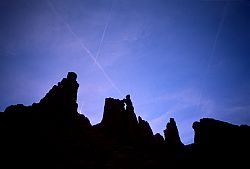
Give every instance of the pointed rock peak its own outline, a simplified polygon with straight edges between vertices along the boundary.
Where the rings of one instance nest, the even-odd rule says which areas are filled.
[[[61,82],[58,83],[58,85],[54,85],[53,87],[40,102],[39,105],[43,107],[45,109],[51,112],[51,111],[56,112],[70,114],[76,114],[77,112],[77,93],[79,85],[76,80],[77,78],[77,74],[73,72],[68,72],[67,77],[68,78],[63,78]]]
[[[129,94],[125,96],[127,97],[124,99],[124,100],[126,104],[132,104],[132,102]]]
[[[144,121],[142,119],[139,115],[138,117],[138,122],[141,123]]]
[[[148,122],[144,120],[143,120],[139,115],[138,120],[139,134],[142,139],[147,140],[149,141],[153,139],[153,132]]]
[[[131,111],[133,112],[134,110],[133,104],[131,100],[130,95],[126,95],[126,98],[124,99],[123,100],[126,105],[126,110]]]
[[[179,146],[183,145],[183,144],[180,139],[178,129],[175,121],[174,118],[170,118],[170,121],[167,123],[166,128],[164,131],[165,141],[168,145],[173,146]]]

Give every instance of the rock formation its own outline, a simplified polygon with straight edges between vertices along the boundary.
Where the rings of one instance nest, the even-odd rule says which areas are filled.
[[[250,144],[250,127],[245,125],[238,126],[225,122],[209,118],[204,118],[197,122],[193,122],[193,128],[195,132],[194,143],[195,148],[194,152],[201,155],[196,157],[201,162],[207,163],[207,159],[211,158],[209,165],[213,164],[215,163],[225,167],[226,166],[230,167],[236,165],[238,168],[245,167],[247,160],[245,154],[249,153],[250,149],[249,142]]]
[[[238,125],[233,125],[229,123],[213,119],[207,118],[203,118],[198,122],[194,122],[193,124],[193,128],[195,132],[194,142],[198,145],[215,145],[224,146],[227,144],[234,144],[239,142],[240,146],[241,145],[250,141],[250,135],[245,135],[245,131],[250,129],[249,128],[249,127],[245,125],[237,126]]]
[[[154,137],[153,132],[148,122],[144,120],[139,116],[138,119],[138,130],[139,128],[138,134],[140,135],[138,135],[142,141],[143,143],[143,141],[148,142],[152,142],[153,138]]]
[[[68,113],[69,116],[70,115],[77,114],[77,108],[78,106],[76,100],[77,102],[77,92],[79,85],[76,80],[77,76],[74,72],[69,72],[67,76],[67,78],[63,78],[63,80],[53,87],[40,102],[39,104],[45,111],[54,112],[60,112],[60,116],[63,113],[61,112]]]
[[[25,106],[20,104],[7,107],[0,117],[0,129],[1,137],[0,141],[1,157],[4,157],[0,163],[4,166],[6,162],[9,165],[13,165],[16,163],[9,163],[8,160],[13,160],[20,164],[20,166],[25,167],[37,166],[46,168],[63,166],[64,167],[69,166],[73,159],[74,155],[68,155],[73,153],[72,147],[76,147],[80,150],[86,150],[85,144],[87,139],[82,139],[82,137],[86,136],[91,127],[89,120],[83,115],[77,114],[77,102],[76,104],[78,84],[76,80],[76,74],[72,72],[69,72],[67,78],[65,78],[50,90],[42,100],[38,103],[35,103],[31,106]],[[67,158],[67,161],[62,159]],[[78,144],[80,140],[82,143]]]
[[[172,147],[178,147],[183,146],[183,143],[181,142],[177,126],[175,121],[174,118],[170,118],[170,121],[167,123],[166,128],[164,131],[165,140],[166,144]]]
[[[154,138],[154,142],[156,142],[158,144],[163,144],[164,143],[164,139],[163,136],[158,133],[157,133],[153,136]]]
[[[122,168],[126,169],[135,168],[139,169],[148,168],[160,169],[167,168],[193,167],[198,166],[214,167],[219,165],[224,167],[233,166],[240,168],[248,165],[248,156],[250,149],[250,127],[245,125],[239,126],[216,120],[205,118],[193,124],[195,135],[194,143],[189,145],[183,145],[179,136],[177,125],[173,118],[168,122],[164,131],[165,140],[159,133],[154,135],[148,122],[144,120],[139,116],[137,119],[131,99],[129,94],[122,100],[111,98],[105,98],[104,112],[102,120],[99,124],[92,126],[87,117],[77,112],[77,91],[79,86],[76,80],[77,76],[74,72],[69,72],[66,78],[53,87],[39,103],[35,103],[31,106],[25,106],[21,104],[7,107],[4,112],[0,112],[0,132],[1,136],[0,143],[0,168],[14,168],[17,163],[19,168],[85,168],[89,169],[100,168],[109,169]]]
[[[96,125],[97,127],[109,136],[110,136],[125,143],[136,143],[139,141],[145,143],[145,142],[149,143],[153,138],[153,133],[151,127],[150,127],[148,122],[144,120],[143,121],[141,117],[138,117],[138,122],[135,114],[133,105],[129,95],[127,95],[125,99],[119,100],[120,99],[107,98],[105,99],[105,103],[103,117],[101,123]]]

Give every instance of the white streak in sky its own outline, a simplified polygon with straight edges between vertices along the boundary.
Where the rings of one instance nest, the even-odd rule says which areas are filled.
[[[120,95],[120,96],[124,96],[123,95],[121,91],[115,84],[106,72],[101,65],[96,59],[94,55],[92,53],[86,46],[78,36],[73,30],[71,26],[65,21],[61,15],[59,15],[59,14],[51,1],[52,0],[48,0],[49,5],[54,13],[60,18],[61,18],[62,22],[64,23],[68,30],[77,41],[79,41],[80,45],[92,60],[99,69],[103,74],[106,79],[111,85]]]
[[[82,110],[83,104],[82,102],[79,113],[82,114]]]
[[[197,106],[197,110],[199,110],[201,108],[201,104],[203,95],[203,92],[205,88],[204,83],[206,79],[206,77],[209,71],[212,61],[213,60],[216,47],[218,39],[222,29],[224,22],[226,13],[227,3],[226,1],[223,9],[223,10],[221,19],[216,33],[214,41],[212,47],[211,52],[208,59],[208,63],[206,68],[203,74],[201,82],[201,89],[199,99]]]
[[[100,53],[101,47],[103,43],[104,38],[106,34],[106,32],[108,28],[110,21],[113,8],[113,2],[114,2],[113,0],[109,11],[108,18],[103,31],[102,33],[101,40],[100,40],[96,55],[95,59],[96,58],[97,59],[98,58]]]

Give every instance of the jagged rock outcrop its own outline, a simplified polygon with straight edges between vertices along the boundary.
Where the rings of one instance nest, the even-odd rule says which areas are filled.
[[[194,122],[193,124],[193,128],[195,132],[194,143],[197,145],[207,145],[205,146],[211,145],[216,146],[214,145],[225,146],[232,144],[239,143],[239,145],[245,144],[250,141],[250,135],[246,135],[245,131],[250,130],[250,127],[245,125],[237,126],[238,125],[233,125],[229,123],[209,118],[203,118],[198,122]]]
[[[56,85],[53,86],[53,87],[46,95],[43,99],[41,99],[39,104],[43,109],[47,111],[57,113],[55,112],[60,112],[61,116],[62,112],[67,113],[73,115],[73,114],[77,114],[77,106],[78,108],[77,101],[77,93],[79,85],[76,80],[77,79],[77,75],[73,72],[69,72],[67,76],[67,78],[63,78],[63,80]]]
[[[153,132],[148,122],[144,120],[139,116],[138,119],[138,126],[139,132],[138,130],[139,136],[140,137],[142,141],[152,142],[154,137]]]
[[[128,138],[132,138],[130,139],[135,140],[138,138],[139,127],[138,129],[138,123],[136,115],[134,111],[134,108],[132,102],[130,98],[130,95],[127,95],[125,99],[123,99],[124,102],[126,107],[125,110],[125,120],[124,118],[125,124],[125,128],[127,128],[127,132]]]
[[[125,105],[124,100],[115,99],[111,98],[106,98],[105,101],[103,117],[101,122],[99,126],[105,133],[111,136],[121,140],[128,137],[128,127],[127,129],[128,123],[128,113],[125,108]]]
[[[162,135],[158,133],[157,133],[153,136],[154,142],[156,145],[163,145],[164,143],[164,139]]]
[[[178,147],[183,146],[183,143],[181,141],[178,130],[176,123],[174,119],[175,118],[170,118],[170,121],[167,123],[166,128],[164,131],[165,141],[168,146],[173,147]]]
[[[0,141],[1,157],[3,157],[1,165],[6,165],[2,162],[5,162],[9,165],[14,164],[7,161],[14,160],[14,162],[19,163],[23,167],[28,167],[40,165],[39,167],[46,168],[57,167],[62,168],[67,166],[70,168],[69,164],[74,160],[76,149],[83,151],[78,154],[83,154],[82,157],[85,157],[85,153],[89,151],[84,143],[88,143],[88,138],[84,138],[88,133],[91,128],[91,125],[88,119],[83,115],[77,114],[77,102],[76,104],[78,84],[76,80],[77,77],[75,73],[69,72],[66,79],[65,78],[50,90],[48,94],[38,103],[35,103],[30,106],[25,106],[20,104],[7,107],[0,117],[0,129],[1,137]]]
[[[127,143],[147,142],[151,142],[153,138],[153,134],[152,130],[149,125],[149,123],[144,120],[143,121],[141,117],[139,117],[137,122],[137,118],[135,114],[133,105],[129,95],[127,95],[125,99],[119,100],[120,99],[107,98],[105,99],[105,103],[103,117],[101,123],[97,125],[97,128],[99,128],[103,131],[108,135],[114,138],[124,142]]]
[[[193,128],[195,132],[194,143],[194,153],[201,156],[196,156],[197,160],[200,160],[200,162],[207,162],[207,159],[211,158],[209,165],[217,163],[216,164],[227,166],[237,165],[237,167],[244,167],[248,160],[245,154],[249,153],[250,149],[250,127],[245,125],[238,126],[225,122],[209,118],[204,118],[197,122],[193,122]]]
[[[225,167],[234,166],[241,168],[248,165],[249,160],[247,155],[250,150],[250,127],[245,125],[238,126],[212,119],[205,118],[193,124],[195,135],[194,143],[184,147],[181,141],[176,123],[172,117],[164,130],[165,139],[158,133],[154,135],[148,122],[144,120],[139,116],[138,120],[129,94],[122,100],[110,98],[105,98],[104,112],[102,122],[92,127],[88,118],[81,114],[77,113],[77,91],[79,86],[76,80],[77,76],[74,72],[69,72],[66,78],[53,87],[39,103],[35,103],[31,106],[25,106],[21,104],[7,107],[4,112],[0,112],[0,133],[1,137],[0,142],[0,168],[16,168],[15,163],[20,168],[85,168],[89,169],[98,168],[110,169],[121,168],[128,169],[135,168],[139,169],[148,168],[160,169],[165,168],[179,168],[184,166],[187,168],[196,166],[203,167],[204,163],[208,167],[221,166]]]

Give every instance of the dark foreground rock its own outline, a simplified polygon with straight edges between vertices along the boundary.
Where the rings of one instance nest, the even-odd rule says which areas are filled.
[[[66,78],[53,87],[39,103],[35,103],[31,106],[25,106],[20,104],[7,107],[4,112],[0,112],[0,168],[90,168],[105,168],[109,169],[126,168],[133,169],[152,168],[177,168],[182,167],[203,168],[207,166],[213,167],[220,166],[237,166],[238,168],[249,165],[248,158],[250,149],[250,127],[245,125],[239,126],[216,120],[205,118],[193,124],[195,135],[194,143],[190,145],[184,145],[181,141],[176,122],[172,117],[168,123],[164,132],[165,139],[158,133],[154,135],[148,122],[136,116],[130,95],[121,100],[112,98],[106,98],[104,107],[104,111],[102,120],[99,124],[92,126],[87,117],[77,112],[77,91],[79,86],[76,80],[77,76],[74,72],[69,72]]]

